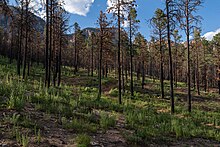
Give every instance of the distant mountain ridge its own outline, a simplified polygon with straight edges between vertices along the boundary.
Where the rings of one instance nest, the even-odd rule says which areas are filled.
[[[31,14],[35,20],[37,22],[34,22],[34,28],[42,34],[44,33],[44,31],[46,23],[42,18],[32,13]],[[6,19],[4,14],[0,14],[0,27],[4,29],[5,30],[9,28],[10,21],[11,21],[10,17],[6,16]],[[94,32],[95,33],[99,32],[99,29],[91,27],[87,27],[87,28],[82,29],[83,35],[84,35],[86,39],[87,38]],[[74,33],[70,34],[66,34],[67,39],[71,41],[73,41],[74,37]],[[17,13],[17,8],[13,6],[9,6],[11,10],[12,10],[14,15]]]
[[[89,35],[90,37],[92,33],[95,33],[99,32],[99,29],[90,27],[86,27],[88,28],[85,28],[81,30],[83,35],[86,37],[84,38],[89,38]],[[68,41],[69,40],[71,40],[69,41],[74,42],[74,33],[70,34],[67,34]]]
[[[31,15],[34,19],[35,20],[34,24],[34,28],[38,31],[42,33],[44,32],[45,22],[42,18],[39,17],[32,13],[31,14]],[[8,16],[5,17],[5,15],[0,13],[0,28],[1,26],[4,30],[5,29],[9,28],[9,25],[11,21],[12,21],[10,17]],[[9,6],[9,7],[13,13],[13,15],[17,15],[15,14],[18,13],[18,12],[17,8],[13,6]]]

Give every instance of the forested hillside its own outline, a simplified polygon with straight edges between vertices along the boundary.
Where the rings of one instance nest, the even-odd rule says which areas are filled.
[[[92,146],[96,147],[131,146],[220,146],[220,140],[220,33],[216,33],[212,40],[202,37],[202,28],[198,25],[202,18],[198,12],[204,1],[199,0],[164,0],[164,9],[157,8],[151,19],[146,21],[146,27],[150,27],[152,33],[149,40],[139,30],[139,24],[136,1],[130,0],[113,0],[112,5],[105,12],[101,11],[96,21],[96,28],[90,27],[82,29],[75,19],[75,24],[69,25],[69,14],[64,8],[65,3],[59,0],[45,0],[45,15],[41,19],[38,15],[30,0],[17,0],[16,6],[11,6],[7,0],[0,0],[0,146],[4,147],[17,146],[59,146],[74,146],[81,147]]]

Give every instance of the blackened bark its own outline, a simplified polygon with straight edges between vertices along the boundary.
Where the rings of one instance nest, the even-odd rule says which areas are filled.
[[[164,70],[163,65],[163,61],[164,57],[163,56],[164,52],[162,46],[162,36],[160,35],[160,75],[161,89],[161,97],[164,98],[164,71],[163,68]],[[159,33],[161,34],[163,33]]]
[[[45,60],[45,71],[46,69],[45,74],[45,87],[47,87],[48,82],[47,84],[48,78],[48,58],[49,54],[48,56],[49,44],[49,0],[46,0],[46,44],[45,55],[46,53]]]
[[[121,66],[120,51],[120,46],[121,42],[120,38],[121,40],[120,36],[121,38],[120,34],[121,36],[120,30],[121,32],[121,21],[120,10],[121,12],[120,7],[120,0],[118,0],[118,87],[119,93],[118,91],[119,104],[122,104],[121,93]]]
[[[145,81],[145,64],[143,59],[142,61],[142,89],[144,89]]]
[[[191,79],[190,72],[190,42],[189,38],[190,34],[189,21],[189,10],[188,6],[189,2],[190,1],[186,0],[186,32],[187,36],[186,34],[187,38],[187,77],[188,93],[188,111],[191,112],[191,81],[190,77]],[[219,85],[220,87],[220,83],[219,81]],[[220,91],[219,92],[220,94]]]
[[[171,46],[170,31],[170,14],[169,5],[169,1],[167,0],[166,1],[167,17],[167,33],[168,41],[169,57],[169,68],[170,72],[169,70],[170,80],[170,89],[171,105],[171,113],[174,113],[174,98],[173,83],[173,71],[172,56]]]
[[[129,40],[130,54],[130,73],[131,81],[130,85],[131,97],[134,97],[134,93],[133,80],[133,55],[132,40],[132,29],[131,18],[130,16],[130,21],[128,22],[130,22],[129,26],[130,24],[129,30],[130,28],[129,36]]]

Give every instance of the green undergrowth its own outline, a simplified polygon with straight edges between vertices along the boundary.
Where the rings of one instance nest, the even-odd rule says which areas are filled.
[[[191,114],[187,113],[185,101],[181,101],[177,94],[175,100],[176,106],[175,108],[176,112],[173,116],[170,113],[170,102],[169,97],[165,99],[161,99],[158,91],[160,91],[159,81],[146,78],[146,83],[151,84],[155,84],[147,91],[143,91],[139,82],[135,79],[136,90],[134,93],[134,97],[130,97],[129,86],[128,82],[125,92],[122,97],[123,104],[118,104],[118,89],[114,87],[110,87],[108,92],[102,95],[101,99],[97,99],[98,90],[97,85],[97,74],[93,77],[89,77],[86,72],[82,70],[77,75],[73,75],[71,67],[63,67],[63,74],[64,78],[84,78],[75,85],[67,84],[64,79],[60,87],[44,88],[42,65],[34,65],[35,74],[31,75],[24,80],[16,74],[16,63],[8,64],[6,59],[0,57],[0,109],[6,109],[18,112],[5,117],[1,123],[9,123],[12,135],[22,146],[28,146],[30,132],[36,136],[36,142],[40,143],[42,131],[40,129],[40,124],[29,115],[25,116],[19,112],[25,112],[28,108],[33,107],[33,111],[37,112],[41,112],[45,114],[45,119],[50,120],[51,116],[54,116],[64,129],[77,133],[78,137],[76,138],[78,146],[88,146],[91,140],[90,135],[100,130],[104,133],[109,129],[114,129],[120,117],[124,117],[125,130],[129,130],[134,133],[121,132],[128,141],[133,144],[143,144],[147,145],[152,139],[160,139],[163,143],[173,139],[200,137],[220,141],[220,117],[218,104],[214,102],[204,101],[193,104],[193,110]],[[103,78],[103,85],[114,85],[118,81],[112,76],[108,78]],[[208,99],[216,98],[217,94],[210,94],[204,93],[204,97]],[[169,87],[169,83],[165,80],[165,85],[168,91]],[[178,87],[185,87],[184,83],[178,83]],[[26,129],[30,131],[20,131]],[[207,110],[203,110],[204,106]]]

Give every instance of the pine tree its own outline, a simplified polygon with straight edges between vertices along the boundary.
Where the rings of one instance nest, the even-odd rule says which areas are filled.
[[[202,0],[179,0],[177,4],[179,12],[178,20],[180,21],[180,25],[183,30],[184,30],[186,34],[187,46],[187,75],[188,93],[188,111],[191,112],[191,98],[192,100],[191,93],[191,69],[190,52],[190,35],[196,26],[196,25],[199,21],[201,19],[200,16],[195,16],[194,13],[197,12],[199,6],[201,6],[202,2]]]
[[[166,16],[162,9],[157,9],[154,14],[154,16],[150,21],[151,26],[154,28],[153,32],[155,37],[159,43],[160,57],[160,74],[161,90],[161,97],[164,98],[164,48],[163,46],[164,40],[166,36],[166,29],[167,25]],[[156,35],[158,36],[155,36]]]

